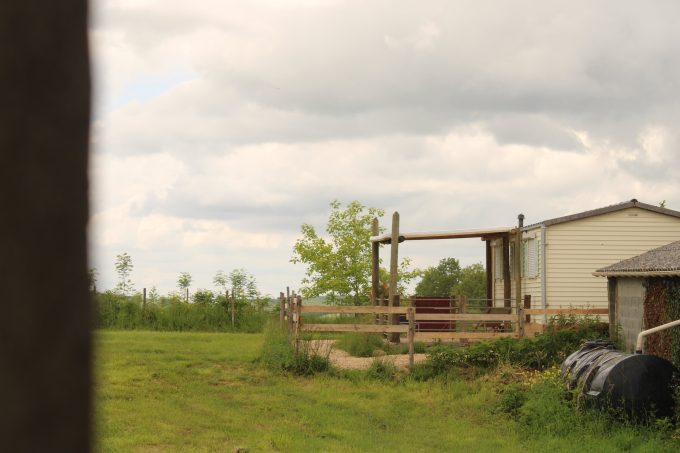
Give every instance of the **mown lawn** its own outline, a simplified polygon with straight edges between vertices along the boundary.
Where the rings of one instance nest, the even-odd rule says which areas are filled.
[[[399,383],[324,375],[308,378],[275,375],[254,363],[262,345],[262,334],[249,334],[100,331],[96,335],[96,434],[98,450],[106,452],[153,452],[158,451],[231,452],[240,447],[249,451],[334,452],[357,451],[472,451],[664,451],[670,444],[661,439],[641,439],[637,431],[614,432],[612,436],[595,434],[553,436],[549,433],[537,433],[532,437],[521,436],[516,421],[498,410],[498,387],[485,379],[414,382],[407,379]]]

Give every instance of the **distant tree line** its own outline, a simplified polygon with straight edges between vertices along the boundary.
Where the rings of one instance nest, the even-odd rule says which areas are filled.
[[[97,290],[97,269],[91,269],[89,273],[92,297],[96,305],[96,324],[97,328],[197,331],[237,331],[254,332],[261,331],[270,312],[269,307],[270,297],[259,292],[255,278],[244,269],[235,269],[228,273],[218,270],[213,280],[217,290],[198,289],[191,294],[189,290],[192,282],[192,276],[187,272],[181,272],[178,277],[177,284],[178,291],[161,296],[156,287],[152,286],[144,298],[143,292],[136,290],[130,276],[134,267],[129,253],[123,253],[116,256],[115,268],[118,276],[118,281],[114,289],[101,292]]]

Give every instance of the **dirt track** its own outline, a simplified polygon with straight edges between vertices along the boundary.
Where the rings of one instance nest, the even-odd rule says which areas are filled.
[[[315,347],[321,353],[327,353],[330,349],[329,356],[330,360],[333,366],[343,369],[367,369],[375,359],[377,357],[354,357],[345,351],[333,346],[336,340],[315,340]],[[406,369],[408,366],[408,354],[400,355],[387,355],[379,357],[384,360],[392,362],[396,367]],[[426,354],[414,354],[414,363],[424,362]]]

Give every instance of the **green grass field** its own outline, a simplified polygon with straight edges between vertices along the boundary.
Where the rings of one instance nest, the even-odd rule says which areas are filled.
[[[264,337],[259,334],[139,332],[133,331],[101,331],[96,334],[96,428],[97,450],[107,452],[154,452],[158,451],[213,452],[231,452],[240,447],[252,452],[267,451],[305,452],[388,451],[421,452],[484,451],[650,451],[677,451],[678,444],[656,432],[644,436],[638,429],[617,426],[575,432],[565,429],[527,434],[511,416],[498,410],[500,396],[497,382],[482,378],[470,380],[457,379],[417,382],[407,379],[397,382],[374,381],[355,376],[334,377],[331,373],[305,378],[273,374],[255,363]]]

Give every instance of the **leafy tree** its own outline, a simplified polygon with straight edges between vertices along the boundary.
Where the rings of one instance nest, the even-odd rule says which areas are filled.
[[[156,287],[154,285],[150,290],[148,296],[150,302],[155,303],[160,299],[160,297]]]
[[[213,283],[221,289],[221,294],[225,295],[228,289],[229,280],[229,276],[222,271],[223,270],[218,270],[216,274],[213,279]]]
[[[384,216],[384,210],[376,208],[368,208],[357,201],[350,202],[343,210],[341,203],[336,200],[330,204],[331,211],[326,228],[327,238],[320,236],[312,225],[304,224],[301,227],[302,238],[297,240],[294,246],[291,263],[304,263],[307,267],[301,290],[304,297],[326,296],[330,303],[359,305],[368,303],[371,285],[371,226],[373,218]],[[408,260],[403,260],[400,267],[405,270],[408,265]]]
[[[258,291],[255,278],[243,268],[242,268],[232,270],[228,276],[228,280],[232,288],[232,296],[242,304],[255,299],[259,296],[259,291]]]
[[[186,302],[188,302],[188,288],[190,287],[192,279],[191,275],[187,272],[182,272],[179,276],[177,284],[185,298]]]
[[[213,292],[209,290],[203,289],[198,289],[193,295],[193,299],[194,303],[198,304],[209,305],[215,302],[215,296]]]
[[[116,256],[116,261],[115,266],[119,279],[114,291],[119,294],[126,296],[131,296],[134,292],[134,285],[129,277],[134,267],[130,255],[126,252],[125,252]]]
[[[460,272],[460,281],[452,287],[451,295],[464,295],[469,299],[486,299],[486,273],[484,267],[480,262],[464,267]]]
[[[416,295],[421,296],[436,296],[445,297],[450,295],[453,288],[460,283],[461,275],[461,270],[459,261],[454,258],[447,258],[440,260],[438,266],[430,267],[423,271],[421,280],[417,285],[415,289]]]

